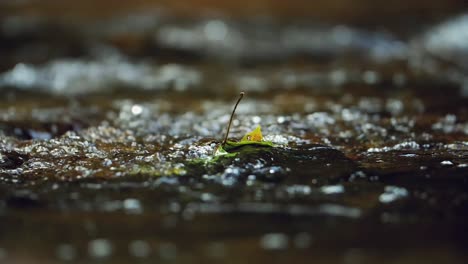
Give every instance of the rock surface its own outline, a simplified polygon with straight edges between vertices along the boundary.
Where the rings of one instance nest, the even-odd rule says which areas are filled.
[[[318,263],[466,263],[468,216],[468,74],[466,65],[468,42],[453,35],[468,26],[466,15],[450,16],[440,23],[426,17],[431,26],[415,23],[412,28],[392,27],[384,17],[381,22],[390,30],[371,29],[365,26],[340,24],[333,12],[328,18],[329,24],[305,20],[250,19],[240,15],[178,18],[170,13],[139,13],[87,20],[78,10],[70,20],[48,14],[48,1],[36,8],[41,16],[25,15],[34,2],[0,4],[15,12],[1,18],[0,109],[0,262],[13,263],[134,263],[161,262],[184,263],[244,263],[246,259],[261,263],[296,263],[313,260]],[[245,147],[235,156],[207,162],[221,141],[235,100],[240,90],[247,93],[237,110],[230,136],[234,141],[260,124],[265,138],[275,144],[274,148]],[[274,9],[282,18],[290,13]]]

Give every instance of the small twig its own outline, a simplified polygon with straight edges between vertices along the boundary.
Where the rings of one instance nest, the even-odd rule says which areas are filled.
[[[223,147],[226,143],[228,138],[228,136],[233,119],[236,109],[239,103],[242,99],[245,93],[243,92],[241,92],[239,98],[236,103],[232,112],[230,118],[224,140],[223,140],[222,145]]]

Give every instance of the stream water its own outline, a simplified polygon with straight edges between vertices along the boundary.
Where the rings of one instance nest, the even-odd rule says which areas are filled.
[[[14,3],[6,1],[0,7],[0,44],[0,263],[263,263],[467,263],[468,225],[468,15],[461,13],[420,19],[408,28],[393,22],[383,29],[353,23],[339,23],[332,12],[327,23],[289,17],[290,10],[272,9],[289,19],[240,16],[234,7],[234,15],[183,16],[151,10],[92,18],[85,17],[81,8],[69,18],[48,5],[54,1]],[[213,154],[223,139],[234,103],[242,90],[246,96],[238,106],[229,138],[236,141],[260,124],[265,140],[273,142],[275,147],[248,146],[240,148],[236,155],[212,160]],[[349,20],[356,17],[339,13]]]

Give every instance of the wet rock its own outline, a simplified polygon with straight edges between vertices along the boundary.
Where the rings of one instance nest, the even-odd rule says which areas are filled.
[[[71,123],[57,123],[37,122],[33,121],[27,122],[17,121],[13,122],[0,122],[0,130],[4,131],[5,135],[14,137],[19,139],[26,140],[30,140],[34,139],[45,140],[57,137],[62,135],[69,131],[77,131],[81,129],[84,125],[79,122]]]
[[[67,18],[48,17],[46,12],[28,19],[0,8],[7,16],[0,18],[0,93],[0,242],[0,259],[14,263],[30,263],[21,252],[26,248],[33,261],[47,263],[55,261],[133,262],[155,256],[167,261],[211,263],[224,261],[243,262],[249,258],[261,263],[271,262],[276,253],[293,263],[314,258],[326,262],[389,262],[386,249],[391,248],[397,257],[391,260],[398,263],[417,262],[467,263],[459,259],[467,242],[463,232],[468,222],[467,165],[468,122],[466,97],[462,97],[466,84],[463,40],[464,14],[431,27],[432,20],[421,23],[390,20],[388,29],[377,23],[335,24],[306,20],[226,17],[186,17],[162,16],[157,12],[97,19]],[[234,117],[229,139],[237,140],[260,124],[266,140],[273,142],[276,147],[246,146],[232,150],[235,156],[213,157],[224,135],[234,99],[241,90],[247,92]],[[1,1],[0,6],[44,5],[45,1]],[[408,2],[397,1],[389,5],[408,8]],[[98,5],[106,11],[111,1],[99,1]],[[358,9],[345,9],[350,12],[361,18]],[[416,250],[413,245],[421,245],[432,250]],[[78,7],[91,1],[75,2]]]
[[[222,172],[221,177],[234,178],[236,181],[241,180],[246,180],[249,175],[253,175],[259,180],[269,182],[278,182],[287,181],[299,183],[304,182],[309,182],[313,179],[323,182],[331,182],[336,181],[346,176],[353,171],[356,166],[354,162],[349,159],[341,152],[331,147],[323,145],[304,145],[299,148],[294,148],[272,147],[274,148],[251,146],[243,146],[238,150],[238,154],[234,157],[225,158],[221,157],[218,161],[201,166],[189,167],[188,174],[218,174]]]
[[[25,189],[23,190],[18,190],[14,191],[8,195],[6,199],[5,199],[7,207],[21,209],[31,209],[43,207],[45,205],[44,201],[41,200],[37,194],[29,190]]]
[[[38,90],[53,94],[63,95],[67,94],[71,95],[102,92],[103,91],[110,91],[114,88],[122,87],[126,88],[130,87],[137,88],[144,90],[159,90],[174,89],[178,91],[182,91],[199,84],[202,77],[199,72],[180,65],[165,65],[158,67],[144,63],[131,63],[120,57],[112,57],[99,61],[92,61],[70,60],[57,61],[40,66],[31,65],[19,63],[14,68],[7,72],[0,74],[0,89],[12,88],[27,90]]]
[[[17,152],[13,151],[9,151],[1,153],[0,154],[0,169],[4,169],[11,170],[16,169],[22,166],[22,164],[28,160],[30,156],[23,154],[21,154]]]

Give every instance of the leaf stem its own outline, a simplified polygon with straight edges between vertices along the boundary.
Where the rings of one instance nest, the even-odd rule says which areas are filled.
[[[236,109],[239,103],[242,99],[245,93],[243,92],[241,92],[239,97],[237,101],[231,114],[227,129],[224,140],[223,140],[222,145],[223,147],[226,143],[228,138],[228,136],[231,126]]]

